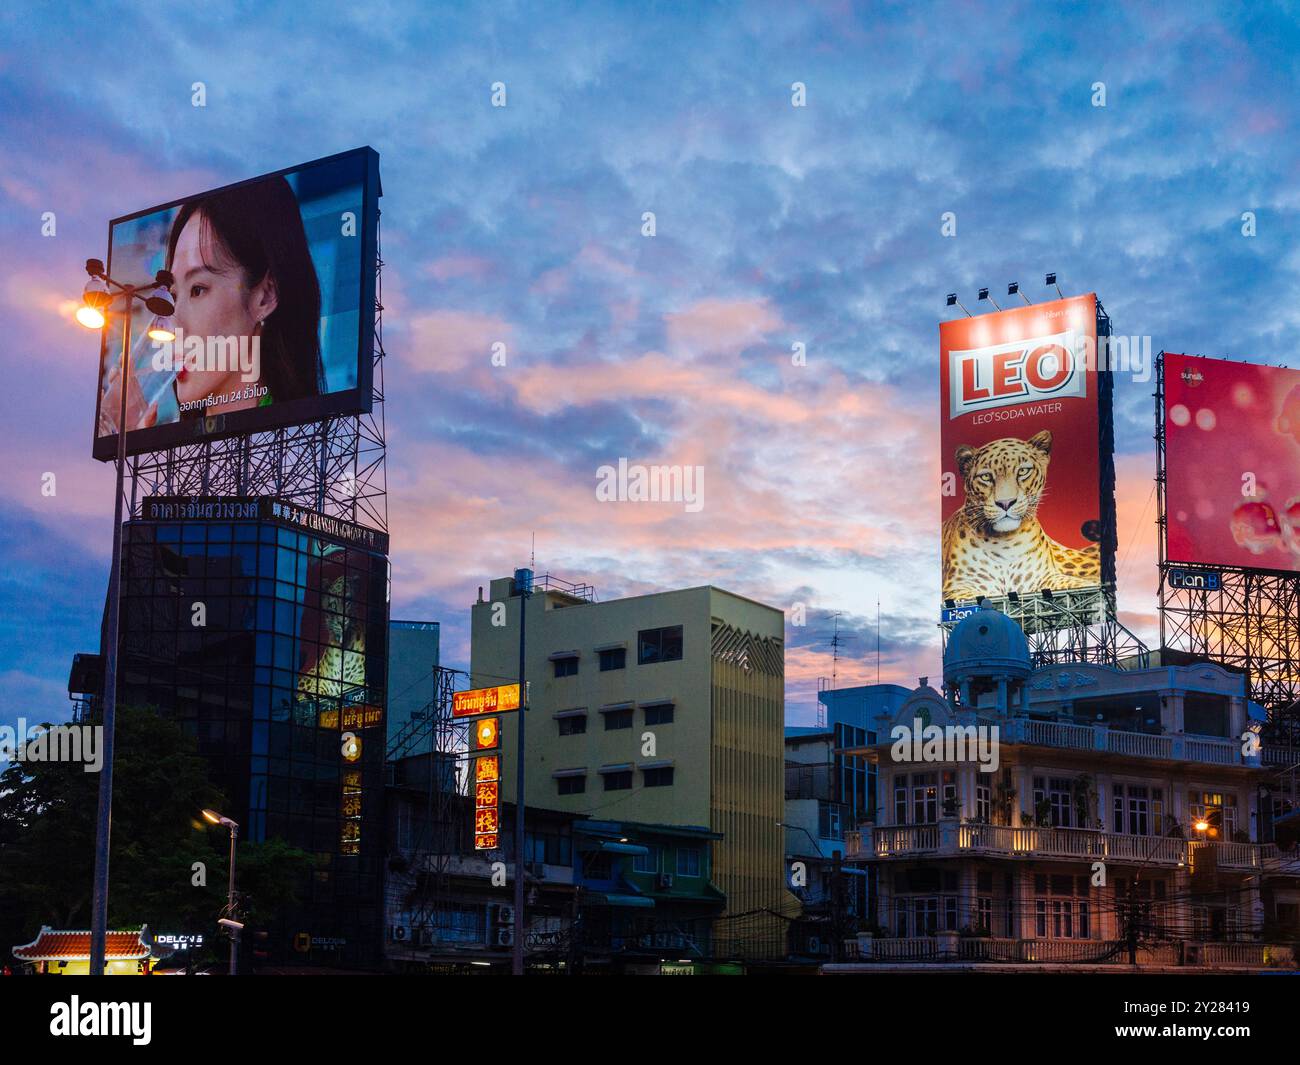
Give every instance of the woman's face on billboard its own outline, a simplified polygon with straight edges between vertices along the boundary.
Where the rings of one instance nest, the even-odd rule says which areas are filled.
[[[210,226],[203,225],[202,211],[196,211],[187,221],[177,241],[171,269],[176,280],[174,321],[184,332],[184,337],[225,338],[255,337],[260,323],[274,311],[276,304],[274,286],[265,278],[250,287],[247,283],[244,270],[214,237]],[[177,398],[182,403],[195,401],[210,394],[230,391],[239,377],[238,367],[233,370],[220,368],[182,369],[176,379]]]

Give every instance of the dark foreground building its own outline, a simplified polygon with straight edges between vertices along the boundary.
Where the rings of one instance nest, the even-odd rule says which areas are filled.
[[[215,783],[226,794],[243,841],[279,839],[313,855],[314,867],[303,876],[300,909],[278,916],[265,947],[272,963],[319,964],[334,967],[377,967],[382,943],[383,780],[389,574],[385,534],[265,499],[202,504],[146,500],[145,518],[125,525],[120,702],[154,707],[195,737]]]

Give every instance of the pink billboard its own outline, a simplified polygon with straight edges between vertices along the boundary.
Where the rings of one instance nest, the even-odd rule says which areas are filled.
[[[1166,502],[1166,555],[1169,561],[1300,572],[1300,371],[1167,352],[1164,357]]]

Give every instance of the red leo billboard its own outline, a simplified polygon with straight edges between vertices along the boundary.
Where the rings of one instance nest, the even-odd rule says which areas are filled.
[[[1099,586],[1102,582],[1103,518],[1101,384],[1097,370],[1097,300],[1090,294],[941,323],[942,597],[953,601]]]

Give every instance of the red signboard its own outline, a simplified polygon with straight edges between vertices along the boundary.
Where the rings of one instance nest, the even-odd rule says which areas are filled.
[[[1100,383],[1097,371],[1096,296],[1092,294],[941,323],[940,334],[942,504],[943,534],[942,593],[944,600],[965,601],[980,597],[1090,587],[1101,585],[1103,520]]]
[[[1169,561],[1300,572],[1300,370],[1167,353],[1164,357],[1166,508],[1166,556]]]
[[[482,714],[493,714],[519,710],[519,684],[511,684],[494,687],[468,690],[453,693],[452,716],[457,718]]]
[[[473,793],[474,797],[474,830],[475,848],[479,850],[496,849],[499,845],[500,819],[500,770],[499,754],[480,756],[475,762]]]

